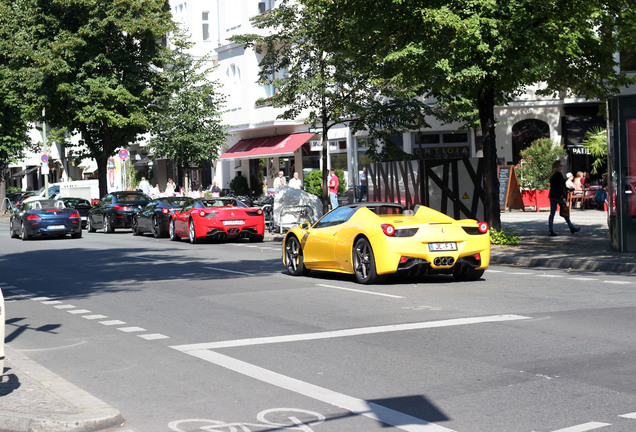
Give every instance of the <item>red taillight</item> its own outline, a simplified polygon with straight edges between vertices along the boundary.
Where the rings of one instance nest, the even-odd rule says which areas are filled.
[[[78,214],[77,212],[72,214],[68,217],[73,218],[80,218],[79,212]]]
[[[205,211],[201,210],[199,213],[199,214],[201,217],[205,217],[206,214]]]
[[[122,206],[116,205],[112,207],[114,208],[113,209],[117,211],[127,211],[131,208],[127,206]]]
[[[483,222],[479,222],[478,225],[479,232],[483,234],[488,232],[489,226],[487,222],[481,221]]]
[[[382,224],[381,226],[383,231],[385,235],[389,236],[393,236],[395,233],[395,228],[393,225],[389,224]]]
[[[408,261],[409,257],[405,256],[401,256],[399,263],[402,264],[406,263]]]
[[[257,212],[258,215],[262,215],[263,213],[262,209],[258,209]]]
[[[41,218],[40,216],[36,215],[28,215],[27,218],[27,220],[40,220]]]
[[[475,255],[474,253],[474,257],[477,261],[481,261],[481,258],[480,253],[476,253]]]
[[[168,214],[169,212],[170,211],[166,208],[163,208],[162,211],[163,214]]]

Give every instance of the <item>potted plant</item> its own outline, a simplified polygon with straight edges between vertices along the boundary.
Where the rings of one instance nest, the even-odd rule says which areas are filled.
[[[538,212],[541,207],[550,207],[548,195],[550,185],[549,181],[553,162],[564,157],[566,153],[564,148],[558,145],[554,145],[553,141],[548,138],[541,138],[532,142],[530,146],[520,152],[521,160],[516,167],[516,171],[521,190],[522,197],[524,206],[534,206]]]

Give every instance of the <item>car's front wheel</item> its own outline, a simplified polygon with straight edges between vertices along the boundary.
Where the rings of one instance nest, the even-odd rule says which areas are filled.
[[[285,264],[290,275],[294,276],[305,275],[309,272],[304,265],[304,258],[302,249],[299,241],[294,235],[290,235],[285,242]]]
[[[174,220],[172,220],[170,221],[169,230],[169,236],[171,241],[176,241],[180,240],[180,238],[176,233],[175,228],[175,224]]]
[[[353,264],[355,276],[358,282],[364,284],[370,284],[375,283],[378,279],[374,255],[371,245],[366,238],[360,238],[355,243],[352,253]]]
[[[110,220],[107,216],[104,216],[103,221],[103,232],[106,234],[115,232],[114,231],[114,227]]]
[[[90,216],[87,219],[87,228],[88,232],[96,232],[96,228],[95,228]]]
[[[138,222],[136,218],[133,218],[132,222],[131,223],[131,228],[133,236],[138,236],[142,234],[140,230],[139,229]]]

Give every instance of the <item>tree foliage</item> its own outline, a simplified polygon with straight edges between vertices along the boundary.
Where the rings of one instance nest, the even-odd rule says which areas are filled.
[[[299,1],[283,0],[277,7],[253,18],[255,28],[267,30],[267,34],[250,34],[234,37],[233,41],[245,44],[261,55],[259,83],[275,86],[277,93],[271,98],[272,106],[285,109],[279,118],[293,120],[302,115],[308,116],[306,122],[322,129],[323,164],[322,183],[326,186],[328,173],[327,155],[328,131],[336,125],[346,123],[355,131],[368,130],[373,136],[384,139],[390,134],[424,125],[424,113],[431,111],[408,86],[396,86],[376,73],[371,75],[368,71],[360,73],[350,58],[335,49],[344,43],[339,33],[328,30],[328,23],[335,18],[324,1]],[[322,196],[323,207],[328,209],[328,194],[325,186]]]
[[[106,194],[106,162],[118,149],[127,147],[149,129],[151,108],[156,96],[154,91],[161,82],[158,78],[164,48],[161,41],[172,28],[168,0],[127,0],[117,1],[81,0],[70,2],[63,0],[20,0],[20,7],[26,11],[22,24],[28,31],[29,48],[32,52],[31,58],[32,86],[35,93],[35,104],[46,109],[48,123],[55,127],[64,127],[73,133],[80,132],[82,142],[87,148],[86,156],[96,159],[99,172],[100,192]]]
[[[595,158],[592,164],[591,174],[597,174],[599,170],[606,166],[607,162],[608,145],[607,136],[607,129],[600,127],[593,127],[585,133],[585,137],[582,143],[585,148],[589,150],[591,155]]]
[[[225,100],[218,90],[218,83],[208,78],[212,70],[208,65],[209,58],[194,59],[188,50],[193,44],[188,42],[184,31],[178,30],[171,39],[172,48],[167,51],[164,63],[168,66],[160,73],[164,86],[162,93],[158,95],[157,110],[153,117],[150,145],[155,156],[168,158],[179,167],[186,168],[192,165],[203,166],[211,164],[218,156],[218,151],[226,136],[224,128],[220,122],[221,108]]]
[[[26,89],[24,85],[27,80],[27,72],[22,61],[25,53],[19,51],[23,37],[23,32],[20,26],[20,16],[22,11],[9,0],[0,0],[0,211],[4,211],[6,192],[6,181],[10,172],[9,165],[20,160],[23,156],[25,151],[32,145],[28,136],[30,106],[24,102]]]
[[[521,187],[528,190],[542,190],[549,189],[550,185],[549,181],[553,163],[558,160],[566,156],[566,151],[559,145],[555,145],[551,139],[547,138],[541,138],[532,142],[530,146],[520,152],[521,159],[516,168],[516,171]]]
[[[617,93],[620,87],[635,81],[618,71],[614,55],[620,48],[636,48],[634,7],[630,7],[629,0],[513,0],[502,2],[483,0],[423,1],[379,0],[371,2],[364,0],[302,0],[324,5],[333,21],[326,23],[329,31],[344,35],[345,44],[337,48],[350,58],[356,69],[379,73],[395,85],[416,88],[424,95],[435,100],[442,113],[441,119],[449,121],[463,119],[470,125],[480,125],[485,160],[484,185],[486,192],[485,219],[496,229],[500,228],[494,107],[505,105],[532,85],[543,82],[543,93],[553,93],[566,90],[581,97],[603,97]]]

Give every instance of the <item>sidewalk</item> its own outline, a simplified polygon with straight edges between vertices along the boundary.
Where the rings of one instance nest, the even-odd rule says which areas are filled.
[[[0,432],[82,432],[95,431],[122,424],[123,420],[119,411],[111,407],[32,361],[22,354],[6,346],[6,375],[0,385]],[[620,253],[610,249],[609,233],[605,212],[590,210],[581,211],[572,210],[571,219],[575,225],[581,227],[581,231],[572,236],[562,218],[555,216],[555,231],[559,234],[556,238],[547,236],[548,212],[519,211],[501,212],[502,228],[514,231],[520,239],[520,244],[516,246],[492,245],[491,263],[538,267],[545,267],[589,271],[636,273],[636,253]],[[266,233],[266,241],[280,244],[284,236],[277,233]],[[0,217],[3,227],[9,219]]]

